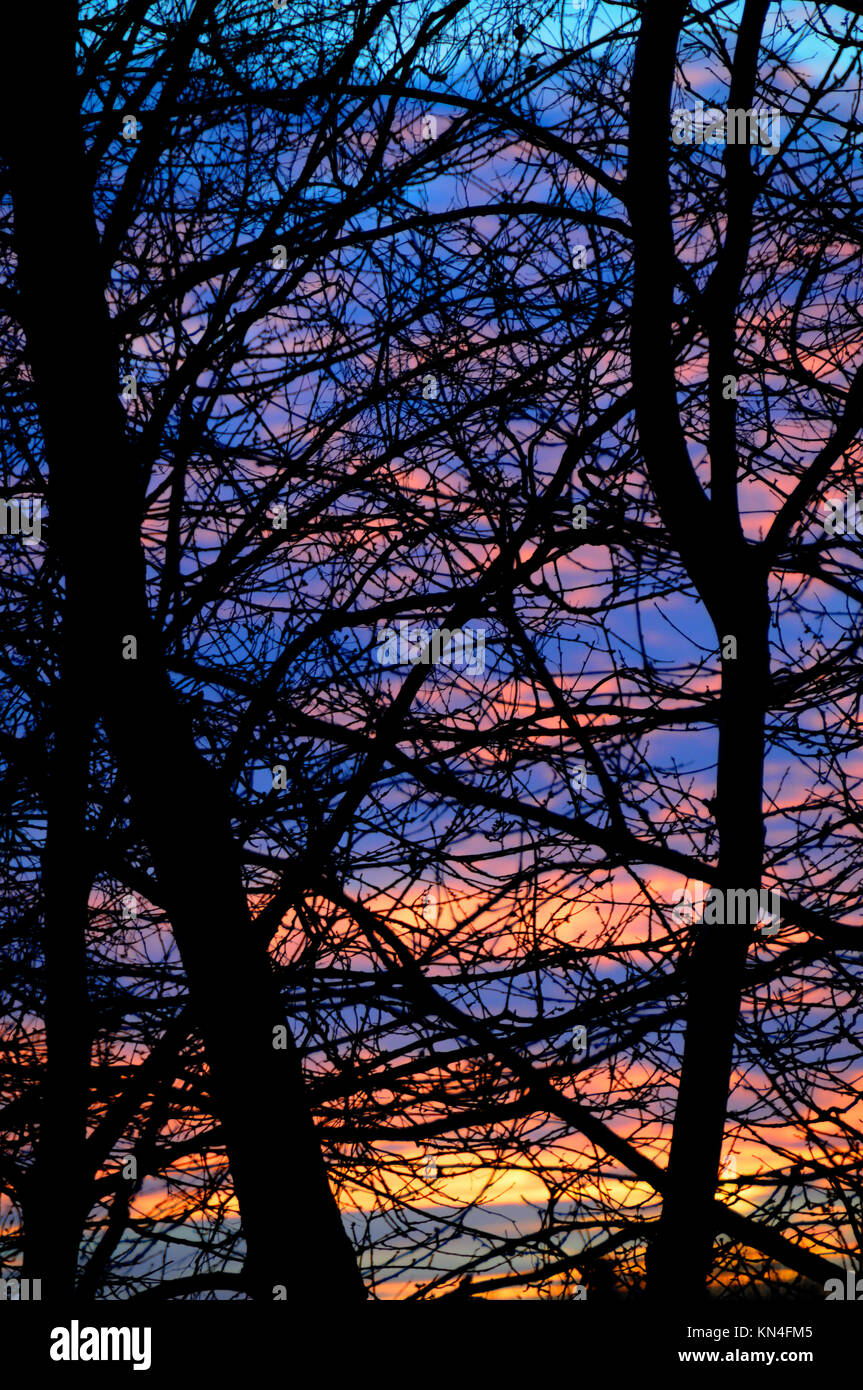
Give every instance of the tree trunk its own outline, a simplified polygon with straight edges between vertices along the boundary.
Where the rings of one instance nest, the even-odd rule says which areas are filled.
[[[723,887],[759,890],[763,848],[762,791],[765,711],[769,673],[766,563],[756,547],[743,540],[737,510],[734,420],[712,419],[711,496],[708,501],[690,461],[678,411],[676,371],[672,343],[674,246],[669,175],[672,91],[678,40],[686,9],[684,0],[646,6],[636,49],[630,92],[630,147],[626,192],[633,232],[634,281],[632,343],[633,391],[640,442],[656,498],[674,545],[713,622],[717,638],[736,637],[737,657],[723,662],[717,762],[717,819],[720,838],[719,868]],[[686,1032],[662,1215],[648,1254],[648,1289],[662,1299],[703,1291],[711,1266],[716,1220],[714,1201],[725,1124],[735,1031],[752,926],[713,926],[698,929],[689,965]],[[747,150],[728,152],[727,168],[735,180],[733,243],[722,272],[704,299],[705,312],[715,315],[711,376],[722,373],[733,354],[733,330],[722,319],[738,302],[730,283],[744,271],[748,233],[747,197],[751,195]],[[733,87],[735,98],[754,81],[764,2],[748,0]],[[711,381],[713,410],[733,411]]]
[[[116,359],[83,144],[75,66],[76,5],[64,0],[47,22],[31,10],[4,49],[4,138],[11,176],[21,309],[49,470],[50,540],[60,560],[67,588],[66,621],[84,648],[79,652],[130,797],[132,818],[150,852],[187,975],[195,1015],[206,1048],[215,1111],[221,1119],[247,1247],[247,1285],[254,1296],[271,1299],[274,1286],[285,1285],[289,1299],[360,1300],[366,1293],[332,1193],[305,1094],[297,1050],[275,1050],[272,1030],[285,1019],[270,961],[252,927],[226,799],[216,774],[199,754],[175,696],[147,607],[144,557],[140,539],[141,483],[135,451],[127,444]],[[123,659],[124,638],[137,638],[137,659]]]
[[[717,925],[700,927],[690,961],[685,1041],[668,1170],[668,1183],[657,1237],[649,1250],[649,1290],[664,1299],[682,1291],[703,1291],[711,1269],[716,1222],[713,1207],[726,1118],[737,1019],[752,927]],[[760,887],[763,847],[762,788],[764,745],[764,706],[768,667],[767,633],[769,614],[765,583],[755,578],[741,585],[738,602],[730,606],[725,633],[737,635],[738,659],[723,663],[717,781],[717,817],[720,839],[719,868],[724,886],[756,890]]]
[[[82,1162],[88,1103],[87,1079],[92,1033],[87,984],[86,940],[91,875],[86,834],[86,816],[89,762],[93,725],[89,696],[89,676],[80,663],[81,633],[76,631],[73,615],[78,605],[67,592],[59,649],[60,678],[52,694],[53,743],[49,752],[46,803],[47,834],[42,863],[44,902],[44,932],[43,936],[46,1052],[45,1080],[40,1098],[38,1144],[22,1199],[25,1239],[24,1276],[42,1281],[42,1298],[54,1301],[67,1299],[74,1288],[81,1229],[89,1207],[89,1176]]]

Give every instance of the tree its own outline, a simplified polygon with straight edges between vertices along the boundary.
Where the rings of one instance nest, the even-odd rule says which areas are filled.
[[[35,19],[7,56],[4,156],[11,205],[3,437],[7,487],[46,495],[45,547],[16,550],[3,595],[12,651],[2,677],[16,732],[2,742],[9,821],[12,1056],[8,1076],[7,1250],[56,1292],[137,1296],[362,1297],[360,1276],[375,1295],[476,1297],[500,1290],[596,1297],[709,1286],[810,1293],[857,1240],[856,995],[857,537],[824,529],[825,495],[851,486],[860,419],[856,117],[859,41],[846,7],[816,5],[793,31],[761,0],[699,12],[677,0],[562,13],[550,7],[195,5],[82,10],[67,9],[42,45],[50,108],[27,79]],[[781,893],[781,931],[687,919],[672,904],[683,885]],[[694,93],[736,116],[720,141],[700,139]],[[80,536],[81,478],[107,519],[96,546]],[[67,276],[61,306],[51,265],[61,201]],[[66,180],[34,179],[50,146]],[[781,112],[779,149],[757,112]],[[808,45],[818,43],[819,77],[807,78]],[[146,1208],[145,1177],[167,1190]]]

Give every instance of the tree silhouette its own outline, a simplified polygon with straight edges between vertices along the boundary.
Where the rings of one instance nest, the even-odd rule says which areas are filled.
[[[4,389],[0,420],[4,495],[44,501],[41,540],[3,535],[4,1069],[3,1260],[44,1281],[47,1297],[300,1299],[674,1296],[679,1289],[816,1297],[859,1243],[859,556],[851,504],[863,404],[859,310],[860,40],[857,5],[531,4],[138,3],[27,15],[4,55]],[[781,895],[780,923],[714,924],[675,905],[682,892]],[[698,104],[732,115],[717,138],[703,139]]]

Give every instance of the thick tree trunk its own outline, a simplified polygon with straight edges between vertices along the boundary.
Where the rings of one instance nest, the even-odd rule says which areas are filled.
[[[365,1292],[327,1177],[308,1106],[297,1051],[273,1049],[273,1028],[285,1021],[269,958],[252,930],[227,801],[217,777],[198,752],[175,698],[146,605],[144,560],[140,537],[141,485],[134,454],[126,442],[119,381],[82,140],[75,68],[76,6],[67,0],[53,8],[49,24],[34,10],[3,51],[4,141],[11,174],[21,307],[50,476],[50,535],[67,583],[65,619],[83,647],[80,654],[131,800],[132,816],[152,855],[162,898],[169,910],[208,1058],[215,1111],[221,1119],[247,1247],[248,1288],[262,1299],[284,1284],[290,1299],[360,1300]],[[123,659],[125,637],[137,638],[137,659]]]
[[[42,1299],[65,1300],[74,1288],[81,1228],[89,1207],[89,1178],[82,1160],[87,1118],[87,1078],[92,1034],[87,984],[86,941],[91,875],[85,835],[89,761],[93,724],[89,696],[89,676],[80,663],[81,637],[71,616],[78,606],[69,595],[60,638],[60,678],[54,691],[52,711],[53,732],[46,799],[47,833],[42,865],[44,900],[44,966],[46,1055],[45,1079],[40,1097],[38,1146],[24,1194],[25,1277],[42,1280]]]

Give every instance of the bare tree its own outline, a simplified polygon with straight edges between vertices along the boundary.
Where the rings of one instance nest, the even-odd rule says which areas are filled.
[[[859,425],[859,38],[849,7],[813,5],[794,29],[764,0],[710,9],[650,1],[617,7],[416,6],[127,5],[108,16],[67,8],[43,45],[51,108],[26,78],[37,22],[6,55],[6,486],[47,498],[44,546],[16,549],[4,589],[4,697],[15,732],[1,743],[8,820],[11,1061],[6,1078],[5,1252],[61,1295],[312,1297],[618,1296],[708,1287],[810,1297],[859,1242],[856,841],[859,536],[824,524],[853,483]],[[768,887],[781,894],[781,927],[682,914],[673,901],[688,884],[746,903]],[[49,145],[63,173],[63,300],[53,275],[58,186],[34,176]],[[82,494],[99,502],[98,542],[81,531]]]

